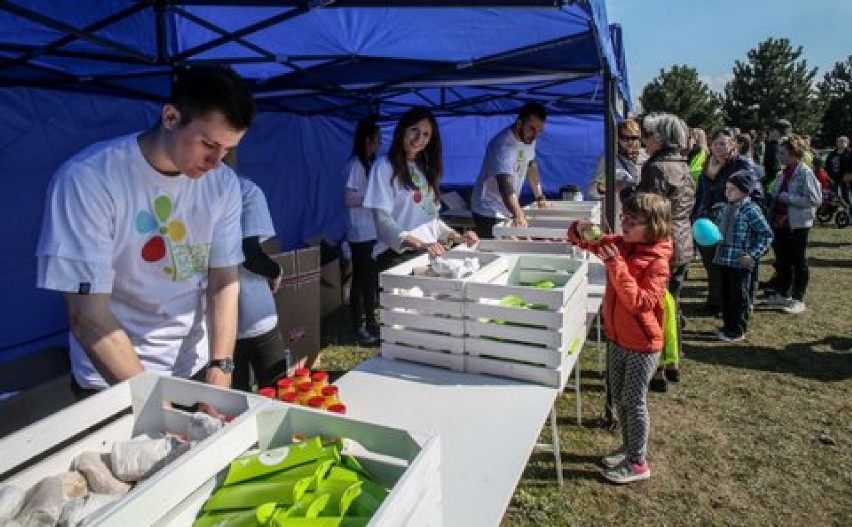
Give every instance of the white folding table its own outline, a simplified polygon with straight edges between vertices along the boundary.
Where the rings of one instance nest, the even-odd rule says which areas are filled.
[[[412,430],[439,434],[441,439],[441,471],[444,526],[485,527],[499,525],[536,442],[543,424],[551,412],[559,390],[515,380],[451,371],[438,368],[377,357],[366,361],[339,379],[336,383],[351,415],[391,426],[398,426]]]

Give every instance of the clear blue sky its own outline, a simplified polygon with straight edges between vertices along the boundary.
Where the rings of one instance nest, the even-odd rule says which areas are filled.
[[[697,69],[700,78],[716,91],[720,91],[731,77],[735,60],[747,61],[746,53],[768,38],[788,38],[794,48],[802,45],[804,58],[811,67],[818,66],[817,81],[838,62],[845,60],[852,52],[852,0],[606,0],[609,22],[622,24],[631,90],[634,99],[638,99],[645,85],[658,76],[661,69],[667,69],[676,64],[686,64]]]

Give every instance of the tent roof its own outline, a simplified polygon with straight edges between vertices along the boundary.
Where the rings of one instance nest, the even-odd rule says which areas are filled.
[[[50,0],[14,0],[0,3],[0,86],[28,86],[111,94],[158,101],[167,97],[173,66],[211,62],[231,64],[253,87],[260,110],[358,117],[373,112],[393,118],[412,105],[427,105],[441,115],[512,113],[527,100],[541,100],[554,113],[602,113],[604,66],[620,79],[621,94],[629,102],[619,31],[607,24],[604,0],[466,0],[444,1],[410,0],[101,0],[80,4]]]

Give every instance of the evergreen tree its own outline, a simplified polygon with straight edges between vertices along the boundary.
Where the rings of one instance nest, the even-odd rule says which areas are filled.
[[[800,59],[803,47],[793,49],[788,39],[783,38],[777,39],[769,38],[747,53],[747,63],[737,60],[733,69],[733,79],[725,85],[722,107],[726,120],[731,125],[744,129],[765,129],[776,119],[782,118],[791,121],[796,132],[814,135],[820,128],[821,106],[814,95],[813,82],[817,68],[808,68],[806,59]]]
[[[708,86],[698,78],[697,69],[684,65],[674,65],[669,71],[661,70],[659,76],[645,87],[641,96],[641,102],[643,110],[648,113],[657,112],[667,112],[681,117],[689,126],[702,128],[709,132],[719,128],[723,125],[718,99]]]
[[[820,100],[824,107],[821,135],[822,145],[827,147],[835,145],[836,137],[840,135],[852,135],[852,56],[843,61],[835,63],[833,70],[825,74],[822,81],[818,83],[817,88]]]

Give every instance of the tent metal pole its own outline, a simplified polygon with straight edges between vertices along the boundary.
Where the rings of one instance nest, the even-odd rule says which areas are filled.
[[[615,169],[616,135],[615,116],[614,112],[616,101],[617,80],[611,71],[609,65],[604,62],[603,76],[604,80],[604,144],[605,166],[605,189],[604,206],[605,222],[614,232],[615,220]],[[609,345],[607,345],[607,370],[605,375],[606,399],[604,411],[604,426],[611,429],[614,424],[612,395],[608,372],[609,364]]]

